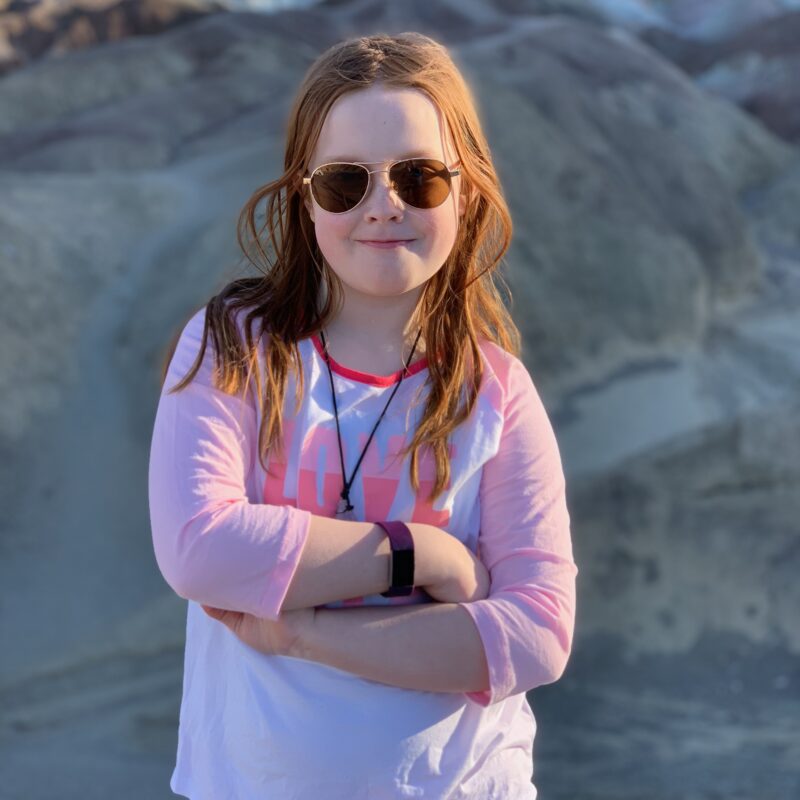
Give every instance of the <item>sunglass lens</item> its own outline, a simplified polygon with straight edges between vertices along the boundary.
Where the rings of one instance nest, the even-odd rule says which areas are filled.
[[[450,176],[446,165],[436,159],[411,159],[399,162],[393,166],[390,176],[403,202],[418,208],[433,208],[442,204],[450,193]]]
[[[355,164],[332,164],[318,168],[312,178],[311,185],[316,202],[328,212],[339,213],[353,209],[363,197],[367,189],[369,177],[366,168]]]

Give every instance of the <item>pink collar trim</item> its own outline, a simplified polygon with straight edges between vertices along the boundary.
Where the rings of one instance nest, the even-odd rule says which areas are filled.
[[[329,356],[330,363],[332,371],[348,379],[377,386],[391,386],[398,382],[402,373],[402,369],[388,376],[376,375],[351,369],[339,363]],[[428,367],[428,357],[424,356],[410,365],[406,372],[406,379],[422,371]],[[322,359],[325,360],[325,354],[320,338],[315,334],[311,337],[315,348]]]

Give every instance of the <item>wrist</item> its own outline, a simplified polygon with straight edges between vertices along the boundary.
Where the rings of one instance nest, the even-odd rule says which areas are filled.
[[[305,660],[316,660],[312,657],[315,628],[317,616],[325,610],[320,607],[311,607],[304,615],[301,623],[295,626],[291,643],[285,655]]]
[[[414,537],[416,557],[415,564],[415,585],[421,587],[439,584],[449,579],[453,573],[454,559],[453,546],[456,541],[449,533],[435,526],[416,522],[411,528]]]
[[[406,522],[398,521],[386,521],[377,523],[386,533],[391,546],[391,576],[389,589],[381,593],[384,597],[408,596],[412,593],[416,583],[415,568],[415,552],[414,537]]]

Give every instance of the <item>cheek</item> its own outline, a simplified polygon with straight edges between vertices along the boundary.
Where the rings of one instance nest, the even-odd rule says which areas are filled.
[[[426,239],[431,247],[441,247],[443,242],[453,239],[458,226],[456,211],[451,204],[447,203],[434,209],[423,210],[407,207],[406,214],[413,230]]]
[[[448,255],[455,241],[458,229],[458,220],[455,210],[451,207],[437,209],[429,219],[428,233],[431,247],[439,257]]]
[[[333,219],[323,218],[318,216],[315,225],[315,232],[318,243],[323,254],[333,253],[346,247],[350,244],[349,239],[351,226],[344,220],[335,218]]]

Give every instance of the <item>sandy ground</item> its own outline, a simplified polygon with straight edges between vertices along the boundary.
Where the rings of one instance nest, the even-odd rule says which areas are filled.
[[[593,652],[590,658],[574,658],[566,675],[556,684],[528,694],[539,728],[535,745],[534,780],[542,796],[559,800],[646,800],[650,798],[685,800],[787,800],[798,796],[800,752],[800,699],[785,692],[789,681],[798,681],[797,659],[759,650],[746,655],[734,674],[718,655],[721,642],[708,640],[686,659],[651,658],[628,664],[619,663],[617,643],[608,641],[605,663]],[[179,647],[148,656],[125,654],[82,663],[44,679],[35,678],[2,695],[4,800],[58,798],[174,798],[168,787],[174,756],[182,655]],[[693,673],[691,664],[706,665]]]

